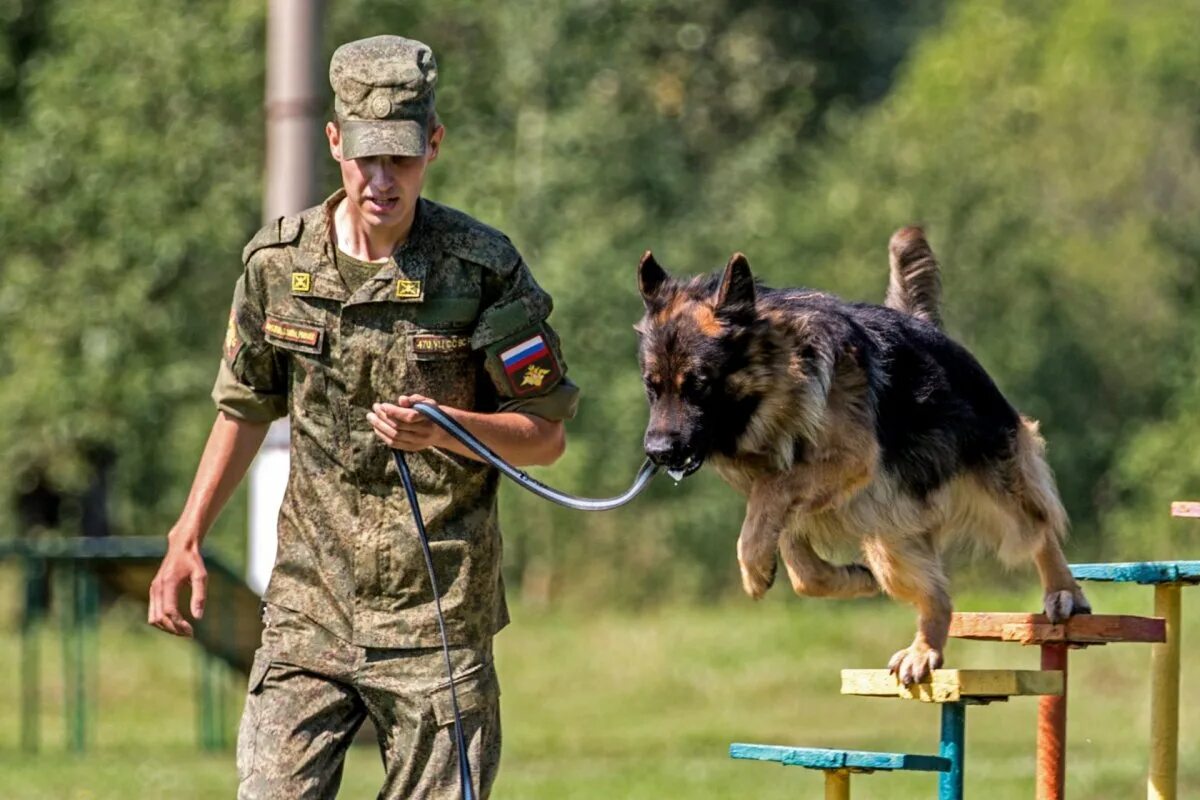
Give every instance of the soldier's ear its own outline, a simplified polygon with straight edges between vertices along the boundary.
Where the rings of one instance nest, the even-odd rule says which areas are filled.
[[[652,305],[660,290],[669,278],[668,274],[655,260],[651,251],[647,250],[641,259],[638,269],[638,280],[639,290],[648,309]]]
[[[340,127],[336,121],[330,121],[326,123],[325,132],[328,142],[331,155],[336,161],[342,161],[342,154],[341,150],[342,144]]]
[[[716,308],[723,309],[731,307],[748,305],[752,308],[755,301],[755,285],[748,261],[742,253],[738,252],[733,254],[726,266],[716,297]]]

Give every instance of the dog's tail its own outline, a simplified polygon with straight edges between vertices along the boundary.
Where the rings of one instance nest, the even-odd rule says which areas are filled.
[[[930,323],[941,328],[942,323],[940,311],[941,285],[939,266],[921,228],[910,225],[897,231],[889,241],[890,276],[885,305]]]

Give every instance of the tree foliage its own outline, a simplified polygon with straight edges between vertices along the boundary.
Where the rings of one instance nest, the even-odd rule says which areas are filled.
[[[638,464],[645,414],[630,327],[640,314],[633,269],[646,248],[678,272],[708,271],[741,249],[767,283],[825,288],[856,299],[880,300],[886,283],[886,238],[900,224],[923,223],[943,263],[948,329],[974,351],[1021,410],[1040,419],[1081,542],[1115,555],[1173,554],[1164,501],[1200,488],[1194,445],[1200,386],[1195,380],[1200,171],[1195,109],[1200,98],[1200,3],[1190,0],[1141,5],[1095,0],[940,3],[836,2],[629,0],[374,3],[345,0],[329,6],[323,61],[341,41],[382,32],[401,32],[433,44],[440,65],[439,109],[449,133],[426,192],[507,231],[553,295],[572,375],[586,392],[565,459],[543,476],[574,492],[616,492]],[[208,398],[241,245],[258,225],[262,161],[263,7],[240,2],[162,3],[149,0],[0,0],[0,181],[0,497],[38,475],[68,494],[83,490],[94,452],[113,452],[117,530],[161,535],[179,509],[213,411]],[[664,479],[631,509],[583,517],[511,492],[504,499],[509,576],[532,597],[617,595],[631,602],[671,592],[707,595],[734,585],[733,547],[743,502],[715,478],[701,474],[676,487]],[[322,162],[324,186],[336,186],[331,163]]]

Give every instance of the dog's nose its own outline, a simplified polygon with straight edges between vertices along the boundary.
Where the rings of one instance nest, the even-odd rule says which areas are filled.
[[[681,464],[685,459],[684,445],[681,438],[677,435],[670,432],[653,431],[646,434],[644,444],[647,456],[656,464],[671,466]]]

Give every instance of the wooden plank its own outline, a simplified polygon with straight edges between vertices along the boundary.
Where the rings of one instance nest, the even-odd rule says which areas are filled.
[[[852,695],[897,697],[935,703],[944,703],[975,699],[995,699],[1019,696],[1057,695],[1062,693],[1063,685],[1062,674],[1054,671],[1024,670],[934,670],[930,679],[923,683],[905,687],[887,670],[848,670],[842,670],[842,694]]]
[[[1081,646],[1121,642],[1164,642],[1166,634],[1165,621],[1159,618],[1122,615],[1077,615],[1058,625],[1052,625],[1044,614],[983,612],[979,613],[955,613],[952,618],[949,635],[955,638],[1015,642],[1025,645],[1036,645],[1058,643]]]
[[[1082,580],[1117,582],[1134,582],[1144,584],[1177,583],[1200,583],[1200,561],[1162,561],[1156,562],[1103,563],[1095,564],[1078,564],[1070,565],[1070,569],[1075,578]]]
[[[1175,517],[1200,518],[1200,502],[1184,501],[1172,502],[1171,509],[1171,514]]]
[[[929,755],[781,746],[735,743],[730,745],[730,757],[737,759],[746,759],[777,762],[787,766],[798,766],[811,769],[832,770],[855,770],[872,771],[877,770],[942,771],[949,770],[950,764],[946,759]]]

